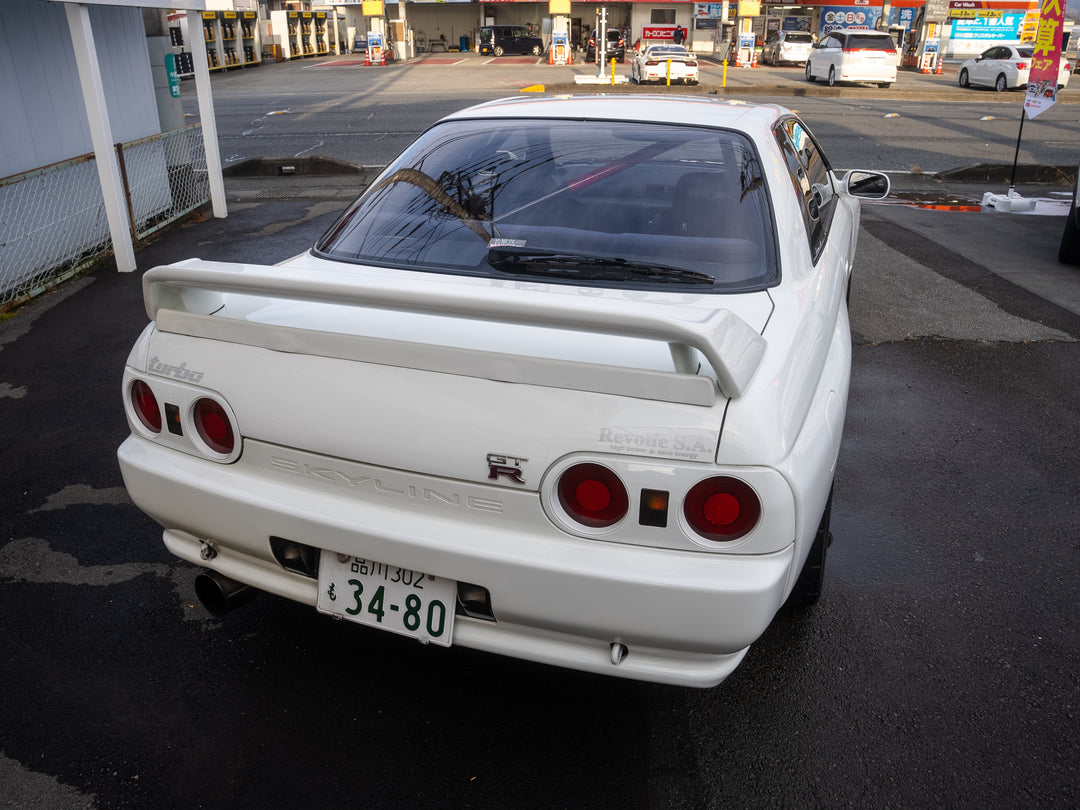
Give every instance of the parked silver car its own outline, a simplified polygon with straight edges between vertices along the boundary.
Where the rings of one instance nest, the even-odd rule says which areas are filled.
[[[763,47],[761,61],[776,66],[785,63],[804,64],[813,48],[813,39],[810,33],[803,31],[776,31],[766,41]]]

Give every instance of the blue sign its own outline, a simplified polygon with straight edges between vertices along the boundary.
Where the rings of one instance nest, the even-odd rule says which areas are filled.
[[[916,8],[892,8],[890,16],[890,25],[907,29],[911,29],[914,25]]]
[[[826,34],[839,29],[874,30],[881,15],[881,8],[854,8],[850,6],[821,6],[821,33]]]
[[[957,40],[1018,41],[1020,37],[1024,14],[1006,14],[999,18],[980,18],[964,20],[954,20],[952,24],[952,39]]]

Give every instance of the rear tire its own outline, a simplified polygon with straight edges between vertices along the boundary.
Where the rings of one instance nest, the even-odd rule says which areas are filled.
[[[878,85],[880,89],[887,89],[891,86],[891,82],[879,82]]]
[[[498,57],[502,57],[504,54],[504,49],[500,46],[496,46],[493,51],[494,56]]]
[[[811,607],[819,601],[823,588],[826,556],[828,548],[832,541],[832,535],[830,529],[832,498],[831,490],[812,547],[786,604],[788,607],[798,609]]]
[[[833,87],[836,83],[835,75],[835,71],[834,67],[830,67],[827,79],[827,83],[829,87]]]
[[[542,47],[538,45],[534,45],[532,49],[532,54],[535,56],[540,56],[542,52]]]
[[[1004,74],[999,74],[995,81],[994,89],[998,92],[1005,92],[1008,88],[1007,79]]]
[[[806,62],[804,74],[806,81],[810,82],[814,82],[815,78],[812,72],[811,65],[809,61]]]

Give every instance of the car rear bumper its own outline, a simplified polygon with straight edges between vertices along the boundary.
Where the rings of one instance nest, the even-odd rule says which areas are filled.
[[[250,463],[216,464],[173,451],[133,435],[119,449],[120,464],[132,501],[165,527],[165,544],[176,555],[263,590],[313,606],[317,600],[317,581],[281,568],[270,553],[271,535],[483,586],[489,591],[495,622],[458,615],[453,644],[607,675],[700,687],[718,684],[736,667],[750,645],[764,631],[782,603],[791,574],[793,546],[772,554],[746,555],[656,549],[569,537],[554,527],[544,515],[536,493],[473,485],[461,488],[457,505],[475,503],[483,508],[448,510],[445,504],[421,504],[404,487],[364,501],[346,486],[328,487],[329,467],[311,467],[315,477],[293,480]],[[613,664],[612,644],[624,644],[629,653]],[[200,556],[205,542],[213,547],[217,556],[205,563]],[[492,491],[499,497],[502,511],[491,510]],[[417,494],[425,488],[418,476]]]
[[[887,82],[891,83],[896,82],[897,70],[894,62],[887,62],[879,65],[842,65],[838,73],[838,79],[847,82]]]
[[[681,81],[686,80],[698,82],[699,75],[697,70],[690,70],[673,63],[670,78],[671,81]],[[665,81],[669,78],[666,63],[658,68],[648,67],[644,68],[643,78],[647,81]]]

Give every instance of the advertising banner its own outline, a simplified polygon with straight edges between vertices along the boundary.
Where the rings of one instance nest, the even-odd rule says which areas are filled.
[[[874,30],[881,15],[881,8],[855,8],[848,6],[821,6],[821,34],[827,34],[837,29]]]
[[[1040,19],[1033,47],[1034,53],[1024,106],[1029,118],[1033,118],[1053,105],[1056,101],[1057,87],[1064,17],[1062,0],[1042,0]]]
[[[985,17],[973,19],[956,19],[952,21],[951,39],[956,40],[1014,41],[1020,40],[1020,32],[1024,17],[1023,12],[1013,14],[1005,14],[999,17]]]

